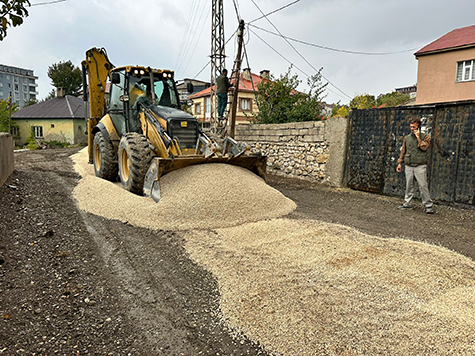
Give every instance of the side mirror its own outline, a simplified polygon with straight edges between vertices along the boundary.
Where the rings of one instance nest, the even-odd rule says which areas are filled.
[[[192,83],[190,82],[188,82],[187,85],[187,91],[188,93],[192,93],[194,92],[194,88]]]
[[[120,84],[120,74],[118,72],[114,72],[113,74],[112,72],[111,79],[111,83],[114,84]]]

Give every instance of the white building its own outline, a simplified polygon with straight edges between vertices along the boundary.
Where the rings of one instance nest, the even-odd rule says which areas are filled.
[[[16,103],[19,107],[23,107],[25,103],[31,100],[36,100],[38,94],[36,80],[39,78],[35,76],[33,70],[24,69],[0,64],[0,100],[8,99],[11,92],[12,98],[12,103]]]

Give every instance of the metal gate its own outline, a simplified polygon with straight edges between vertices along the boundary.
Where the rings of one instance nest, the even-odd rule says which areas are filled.
[[[475,101],[437,104],[432,105],[351,111],[347,158],[346,174],[347,184],[350,188],[403,197],[405,188],[404,174],[395,172],[404,136],[409,133],[409,123],[414,116],[422,119],[422,129],[431,135],[431,142],[428,175],[431,194],[433,199],[442,201],[463,203],[474,205],[475,185]]]

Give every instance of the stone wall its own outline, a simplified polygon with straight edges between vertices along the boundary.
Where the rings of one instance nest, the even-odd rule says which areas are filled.
[[[13,145],[13,140],[11,135],[7,133],[0,132],[0,186],[2,186],[11,174],[13,171],[14,164]]]
[[[253,152],[259,151],[268,156],[267,171],[271,174],[327,183],[339,187],[343,185],[343,176],[346,153],[347,131],[348,122],[346,118],[337,117],[323,121],[290,123],[284,124],[243,124],[237,125],[235,137],[237,141],[243,141],[249,143]]]

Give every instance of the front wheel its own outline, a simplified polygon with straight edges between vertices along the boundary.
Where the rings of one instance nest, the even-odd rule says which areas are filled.
[[[96,176],[110,181],[115,181],[117,177],[118,171],[117,162],[117,158],[115,150],[111,141],[107,140],[101,132],[97,132],[94,137],[93,146],[93,161],[95,173]]]
[[[136,133],[128,133],[122,136],[119,146],[118,158],[119,162],[119,175],[122,186],[129,191],[136,194],[142,195],[143,191],[144,179],[152,159],[152,151],[147,140],[143,135]]]

